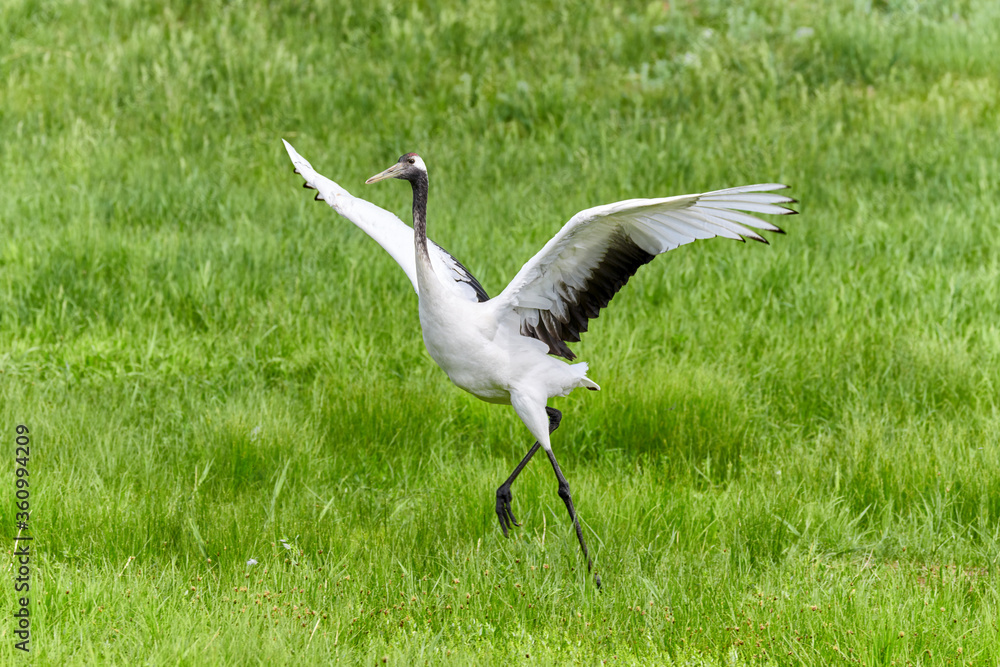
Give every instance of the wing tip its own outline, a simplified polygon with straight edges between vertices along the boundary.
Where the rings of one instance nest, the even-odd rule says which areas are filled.
[[[302,157],[292,146],[289,142],[282,138],[282,142],[284,146],[289,158],[293,165],[294,173],[302,175],[301,167],[308,170],[312,168],[309,162]]]
[[[787,235],[786,231],[776,225],[771,224],[769,228],[765,231],[782,235]],[[767,245],[771,245],[767,238],[761,235],[757,235],[756,237],[750,237],[758,241],[762,242]],[[793,211],[789,211],[794,214],[798,212]]]
[[[785,204],[798,204],[800,201],[792,197],[786,197],[787,201],[781,203]],[[798,211],[788,208],[781,206],[781,208],[786,208],[786,213],[782,214],[789,215],[793,215],[798,214]],[[775,184],[779,186],[774,189],[779,190],[789,189],[792,187],[790,185],[782,184]],[[784,234],[785,232],[779,229],[778,232]]]

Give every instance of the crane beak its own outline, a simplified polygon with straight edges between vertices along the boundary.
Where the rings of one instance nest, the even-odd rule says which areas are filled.
[[[364,182],[367,184],[371,184],[390,178],[396,178],[402,171],[404,166],[400,163],[396,163],[387,169],[371,177]]]

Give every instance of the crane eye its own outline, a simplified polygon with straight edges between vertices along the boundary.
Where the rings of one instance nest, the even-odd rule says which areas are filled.
[[[414,158],[409,158],[408,160],[409,164],[415,164],[415,162]]]

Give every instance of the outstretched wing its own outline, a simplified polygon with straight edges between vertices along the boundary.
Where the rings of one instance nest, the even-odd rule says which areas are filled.
[[[656,199],[633,199],[587,209],[575,215],[518,273],[507,287],[492,303],[499,312],[509,308],[520,316],[520,334],[538,339],[549,346],[549,353],[572,360],[575,356],[566,342],[577,342],[588,327],[588,321],[596,317],[637,270],[657,255],[695,240],[719,236],[744,241],[748,239],[768,243],[750,227],[783,234],[781,228],[742,211],[760,214],[793,214],[797,212],[780,205],[794,203],[793,199],[772,192],[788,187],[780,184],[757,184],[698,194]]]
[[[327,202],[335,211],[355,224],[371,237],[392,256],[409,278],[415,290],[419,293],[416,270],[413,228],[400,220],[397,216],[365,200],[353,196],[338,184],[318,173],[288,142],[282,140],[297,173],[305,179],[304,187],[318,191],[314,199]],[[478,302],[487,301],[489,297],[479,282],[466,268],[444,249],[431,241],[428,245],[433,269],[438,277],[458,294],[469,301]]]

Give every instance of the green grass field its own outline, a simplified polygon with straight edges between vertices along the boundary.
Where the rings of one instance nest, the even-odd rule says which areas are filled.
[[[361,664],[995,665],[1000,663],[1000,257],[999,8],[991,0],[589,2],[266,2],[6,0],[0,6],[0,439],[0,531],[4,544],[0,662],[47,664]],[[801,213],[768,246],[713,240],[682,247],[641,270],[575,348],[603,389],[554,401],[565,417],[552,442],[571,484],[604,589],[593,588],[545,458],[535,460],[512,488],[520,529],[505,541],[493,513],[494,492],[532,442],[511,409],[487,405],[453,387],[422,348],[413,289],[389,257],[361,232],[303,191],[281,146],[287,138],[320,172],[409,221],[406,184],[361,185],[405,151],[419,151],[431,169],[430,235],[463,261],[494,295],[574,212],[602,203],[773,181],[789,183]],[[15,427],[30,428],[31,655],[15,650]]]

